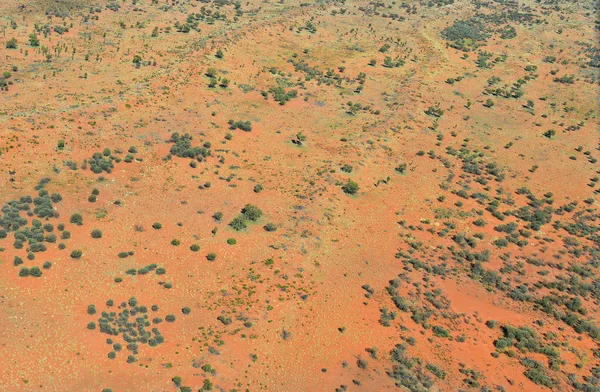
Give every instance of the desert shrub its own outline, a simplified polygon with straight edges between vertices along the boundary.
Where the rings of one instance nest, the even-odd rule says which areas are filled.
[[[359,188],[359,186],[357,183],[350,179],[348,179],[347,183],[342,186],[342,188],[343,192],[347,194],[354,195],[358,192]]]
[[[31,244],[29,248],[31,251],[32,252],[42,252],[46,251],[46,247],[43,243],[39,242],[38,242]]]
[[[171,314],[168,314],[165,318],[166,321],[169,322],[174,322],[176,319],[175,315]]]
[[[262,216],[262,212],[259,208],[255,206],[250,204],[246,204],[242,210],[243,211],[241,211],[245,219],[252,221],[256,221]]]
[[[436,336],[446,338],[450,337],[450,334],[448,330],[440,326],[433,326],[432,329],[433,334]]]
[[[277,226],[276,228],[275,224],[269,222],[264,226],[264,230],[268,232],[272,232],[277,230]]]
[[[94,229],[91,233],[91,237],[95,239],[97,239],[102,238],[103,234],[102,233],[99,229]]]
[[[78,259],[81,258],[82,254],[82,251],[80,250],[73,250],[70,255],[70,257],[74,259]]]
[[[260,184],[258,184],[254,186],[254,189],[253,189],[255,193],[259,193],[264,189],[262,185]]]
[[[51,262],[47,261],[45,262],[44,262],[42,267],[47,270],[51,268],[52,264]]]
[[[221,212],[215,212],[217,213],[213,214],[212,218],[217,221],[220,221],[222,219],[223,215],[223,213]]]
[[[18,45],[18,43],[16,39],[14,38],[12,38],[6,42],[6,48],[9,49],[17,49]]]
[[[41,277],[42,275],[42,271],[38,268],[40,267],[31,267],[29,271],[30,276],[37,277]]]
[[[236,217],[229,223],[230,228],[231,226],[235,231],[240,231],[246,228],[247,228],[246,220],[245,220],[244,216],[240,215]]]
[[[158,230],[162,228],[162,224],[158,222],[154,222],[156,223],[153,223],[152,227],[157,230]]]
[[[94,304],[89,304],[87,308],[87,314],[89,315],[93,315],[97,313],[96,308]]]
[[[179,246],[180,244],[180,240],[176,239],[174,239],[171,241],[171,245],[175,246]]]
[[[206,255],[207,260],[212,261],[214,261],[215,260],[217,256],[216,253],[212,252]]]
[[[444,380],[446,376],[446,372],[441,369],[435,365],[430,363],[429,362],[426,366],[426,369],[430,371],[432,373],[437,377],[442,380]]]
[[[353,170],[353,166],[348,164],[345,164],[341,166],[340,170],[347,173],[351,173]]]
[[[173,133],[169,141],[175,144],[170,148],[170,153],[178,157],[187,158],[200,158],[206,157],[210,155],[210,149],[203,147],[191,147],[192,136],[188,134],[181,136],[177,133]]]
[[[80,225],[84,224],[83,223],[83,219],[81,214],[77,213],[76,213],[72,215],[70,219],[70,223]]]
[[[187,315],[188,314],[192,311],[191,310],[189,307],[186,307],[182,308],[182,313]]]
[[[194,244],[190,246],[190,250],[193,250],[191,251],[196,252],[200,250],[200,246],[198,244]]]
[[[240,129],[246,132],[250,132],[252,130],[252,126],[250,121],[239,121],[229,120],[230,129],[234,130],[235,129]]]
[[[94,322],[89,322],[87,325],[87,329],[90,330],[95,330],[96,328],[96,323]]]
[[[22,267],[19,272],[19,276],[22,277],[28,277],[29,275],[29,269],[25,267]]]

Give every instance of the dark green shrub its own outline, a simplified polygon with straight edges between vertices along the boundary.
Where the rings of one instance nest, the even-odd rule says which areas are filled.
[[[81,214],[77,213],[76,213],[72,215],[70,219],[70,223],[80,225],[84,224],[83,223],[83,219]]]
[[[262,212],[259,208],[255,206],[250,204],[246,204],[242,210],[243,211],[241,211],[245,219],[252,221],[256,221],[262,216]]]
[[[162,228],[162,224],[158,222],[156,222],[151,226],[155,229],[158,230]]]
[[[235,231],[240,231],[246,228],[247,228],[247,226],[246,221],[242,215],[240,215],[236,217],[229,223],[230,228],[231,226]]]
[[[30,276],[36,277],[40,277],[42,276],[42,272],[39,267],[31,267],[29,271]]]
[[[348,194],[353,195],[357,193],[359,189],[359,185],[355,182],[350,179],[348,179],[348,182],[342,186],[342,189],[344,193]]]
[[[74,259],[78,259],[81,258],[82,254],[82,251],[80,250],[73,250],[71,253],[70,257]]]
[[[212,261],[214,261],[215,260],[217,256],[216,253],[211,252],[206,255],[207,260]]]
[[[200,246],[198,244],[194,244],[190,246],[190,250],[193,250],[191,251],[196,252],[200,250]]]
[[[103,234],[102,233],[99,229],[94,229],[91,233],[91,237],[95,239],[97,239],[102,238]]]

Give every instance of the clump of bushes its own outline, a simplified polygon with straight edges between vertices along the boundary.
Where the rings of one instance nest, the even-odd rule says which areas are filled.
[[[247,203],[241,211],[241,214],[234,218],[228,225],[238,232],[246,228],[248,221],[255,222],[259,220],[262,216],[262,212],[259,208],[255,206]]]
[[[250,121],[239,121],[229,120],[230,129],[234,130],[237,129],[244,130],[242,131],[248,132],[252,131],[252,125]]]
[[[190,134],[187,133],[183,135],[179,135],[177,132],[172,134],[171,139],[170,137],[169,142],[174,143],[170,150],[170,154],[174,155],[178,157],[187,158],[194,158],[200,161],[211,154],[210,149],[210,143],[205,143],[203,147],[192,147],[191,142],[193,138]]]

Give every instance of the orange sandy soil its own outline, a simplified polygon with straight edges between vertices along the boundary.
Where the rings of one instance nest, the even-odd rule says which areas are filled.
[[[481,48],[466,53],[448,46],[441,30],[478,12],[475,2],[459,0],[447,5],[407,0],[415,12],[407,13],[401,2],[386,2],[378,8],[366,1],[302,3],[288,0],[243,2],[236,22],[234,5],[185,1],[118,0],[118,12],[105,8],[112,1],[7,1],[0,3],[0,73],[9,72],[7,91],[0,91],[0,194],[3,204],[25,195],[38,196],[34,188],[42,177],[51,178],[45,190],[63,195],[49,224],[64,223],[72,238],[58,241],[28,261],[26,249],[14,249],[12,233],[0,241],[0,391],[176,391],[187,385],[196,392],[208,378],[216,391],[417,391],[502,390],[509,391],[578,390],[567,375],[593,383],[592,372],[599,367],[598,337],[582,334],[527,301],[519,301],[471,276],[468,263],[452,258],[453,233],[483,234],[474,251],[490,250],[484,268],[499,271],[511,260],[511,266],[530,257],[566,265],[563,270],[529,264],[500,275],[516,286],[572,275],[568,266],[596,261],[585,283],[598,278],[599,244],[591,237],[580,238],[581,257],[564,252],[567,233],[546,223],[525,245],[499,248],[492,241],[505,236],[493,227],[518,220],[511,216],[501,223],[472,198],[463,199],[451,191],[461,189],[514,199],[514,210],[528,202],[514,191],[526,186],[539,198],[552,191],[553,208],[578,200],[578,211],[553,218],[567,223],[581,210],[597,211],[598,183],[590,180],[599,173],[598,130],[598,73],[579,43],[595,44],[592,2],[557,2],[557,7],[519,0],[521,12],[531,12],[546,22],[538,24],[513,23],[517,38],[502,39],[494,33]],[[144,306],[159,305],[155,316],[175,315],[177,320],[156,325],[166,342],[156,347],[141,344],[134,364],[127,363],[128,349],[109,359],[109,335],[85,327],[133,296]],[[534,328],[541,344],[551,345],[551,331],[562,361],[558,369],[549,369],[549,356],[525,349],[495,350],[505,325]],[[478,185],[456,157],[446,155],[447,145],[460,150],[461,144],[499,166],[506,175],[504,181]],[[432,383],[422,389],[402,387],[388,374],[395,364],[389,352],[403,342],[408,356],[417,359]],[[192,134],[194,147],[210,141],[212,154],[192,169],[187,158],[167,159],[172,132]],[[118,162],[111,173],[96,174],[80,166],[97,151],[122,149],[122,159],[131,145],[139,150],[133,163]],[[429,323],[421,324],[396,307],[385,287],[401,275],[400,293],[413,307],[434,310]],[[532,74],[520,99],[497,97],[484,93],[490,77],[500,77],[500,87]],[[314,68],[346,78],[339,87],[309,80],[288,61],[295,55]],[[174,26],[203,7],[226,14],[227,21],[199,22],[200,31],[178,32]],[[264,215],[239,233],[227,225],[247,203],[260,207]],[[446,273],[440,275],[406,265],[394,255],[405,252],[433,266],[445,255]],[[553,384],[541,386],[526,376],[525,356],[542,363]],[[599,322],[598,290],[581,297],[586,312],[578,316]],[[283,106],[259,93],[278,85],[298,95]],[[64,34],[38,32],[40,47],[30,47],[28,36],[42,25],[70,27]],[[475,64],[479,50],[508,57],[484,69]],[[53,264],[41,277],[19,277],[20,267],[41,267],[45,260]],[[422,293],[438,289],[448,306],[437,312]],[[127,275],[125,271],[153,264],[166,269],[166,274]],[[230,82],[228,87],[208,88],[210,67]],[[573,292],[538,286],[535,295],[573,296]],[[251,122],[253,131],[229,130],[228,120]],[[490,13],[514,8],[492,1],[478,11]],[[350,178],[361,187],[355,195],[347,195],[340,188]],[[382,307],[397,313],[388,327],[380,321]],[[382,67],[387,55],[405,60],[401,67]],[[450,330],[451,339],[433,335],[433,324]],[[554,77],[575,74],[575,84],[555,83]],[[463,369],[477,371],[477,384],[468,384]],[[439,119],[424,113],[432,105],[445,110]],[[371,108],[348,114],[348,101]],[[83,215],[83,226],[68,223],[74,212]],[[432,363],[445,373],[439,378],[424,368]],[[444,238],[435,234],[451,221],[454,226]],[[476,228],[477,208],[489,224]],[[361,72],[366,73],[363,91],[355,92]],[[292,142],[300,131],[307,138],[301,147]],[[96,203],[87,201],[93,187],[100,191]],[[48,10],[63,10],[65,17],[47,16]],[[18,49],[5,48],[12,37],[18,40]],[[228,326],[216,319],[221,315],[233,318]],[[270,233],[262,228],[269,221],[278,227]],[[100,239],[90,238],[93,228],[103,231]],[[298,29],[311,21],[317,32]],[[23,266],[12,266],[15,255],[25,260]],[[76,248],[84,253],[79,260],[69,256]],[[351,174],[340,170],[344,163],[354,166]],[[143,60],[140,68],[131,63],[136,54]],[[64,166],[65,160],[77,163],[77,171]],[[216,370],[213,375],[201,368],[208,363]],[[529,99],[536,103],[532,111],[523,107]],[[96,315],[86,313],[90,303],[97,307]],[[557,57],[555,64],[543,61],[549,54]],[[551,128],[557,133],[549,139],[542,134]],[[378,51],[386,41],[391,46],[387,53]],[[224,218],[218,222],[211,216],[219,210]],[[407,165],[403,175],[394,169],[403,163]],[[135,255],[120,259],[117,254],[130,251]],[[371,295],[360,286],[369,284],[375,292]],[[224,59],[214,57],[218,48],[224,51]],[[447,78],[465,77],[452,85]],[[403,21],[384,16],[396,13]],[[491,97],[494,107],[483,105]]]

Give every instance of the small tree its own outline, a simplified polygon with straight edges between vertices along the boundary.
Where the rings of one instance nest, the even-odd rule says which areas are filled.
[[[91,233],[92,238],[97,239],[102,238],[102,232],[98,229],[94,229]]]
[[[218,49],[215,56],[220,59],[223,59],[224,57],[224,52],[220,49]]]

